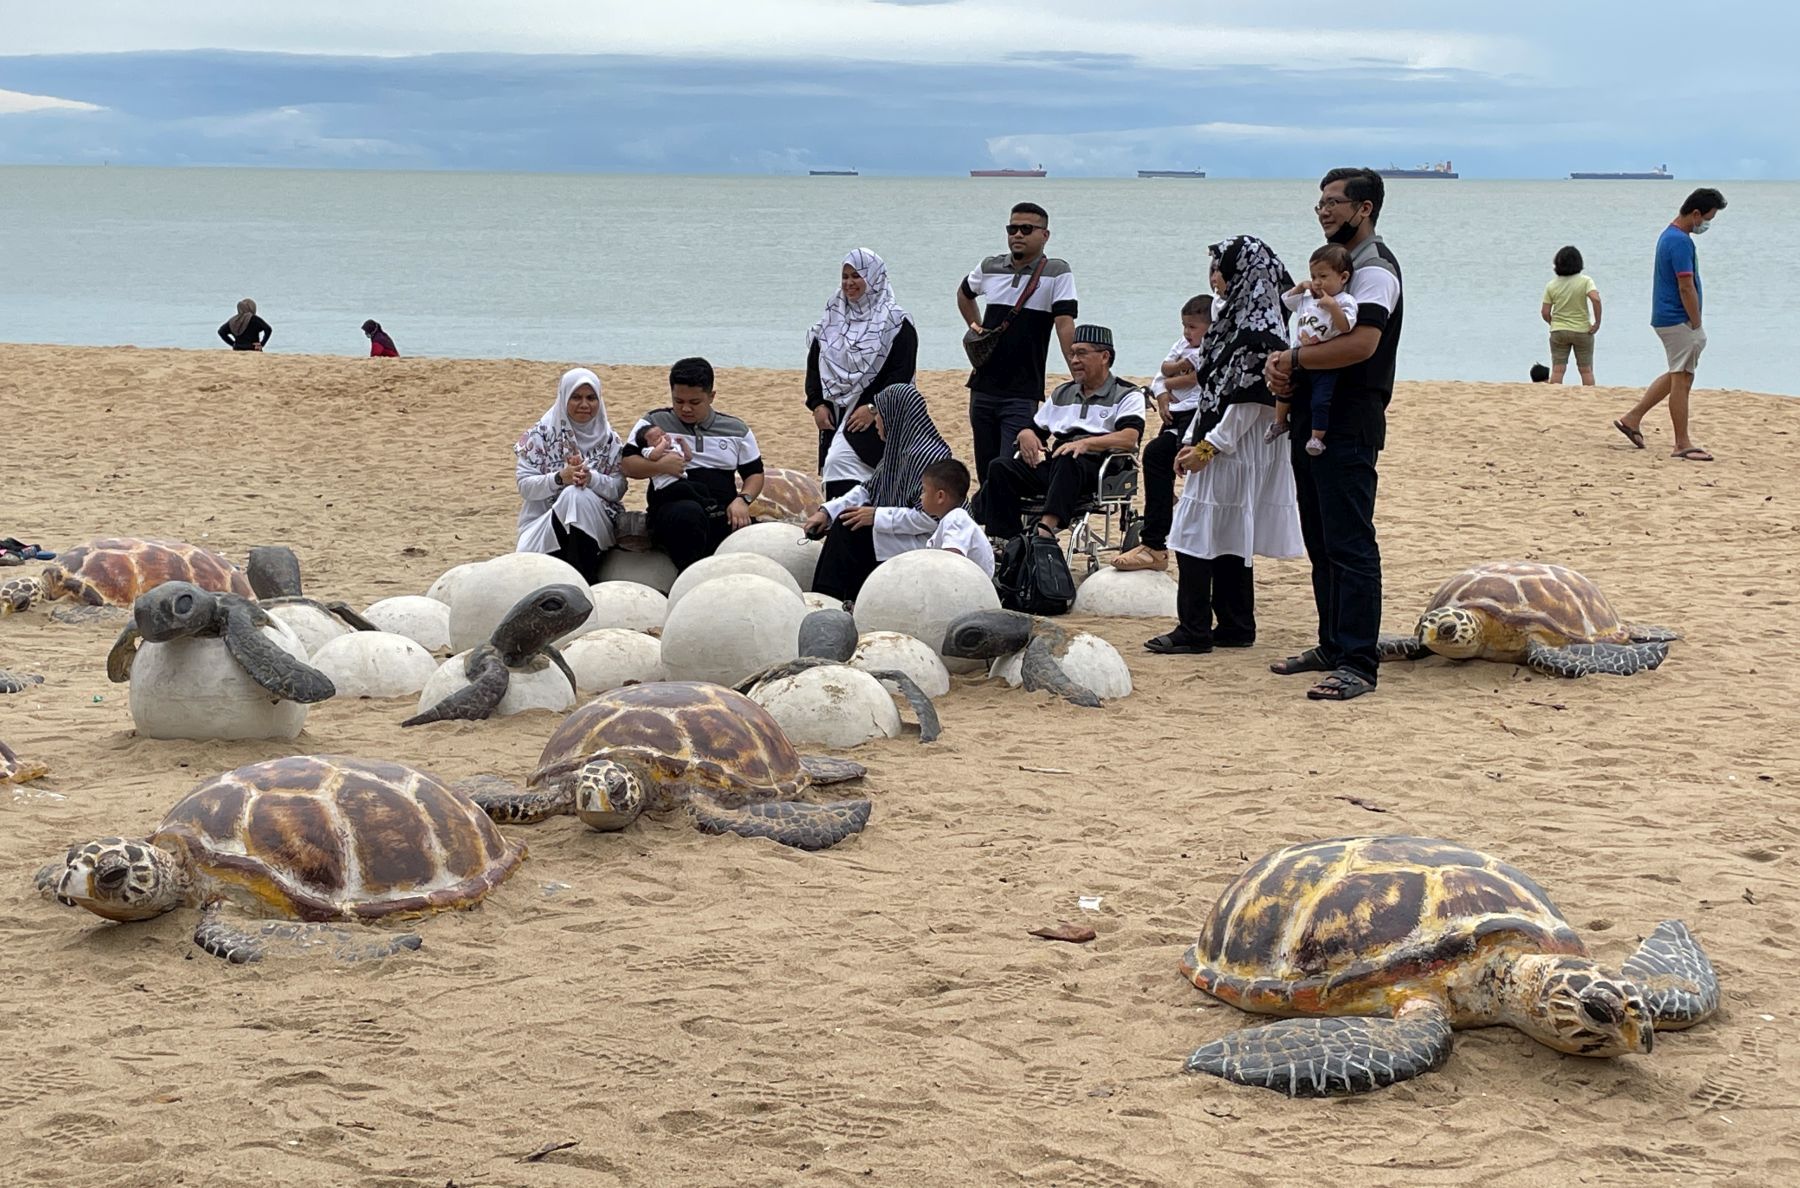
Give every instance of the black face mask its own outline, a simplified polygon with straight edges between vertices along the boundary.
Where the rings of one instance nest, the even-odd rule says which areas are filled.
[[[1327,237],[1329,243],[1341,245],[1348,245],[1364,224],[1360,222],[1353,224],[1346,221]]]

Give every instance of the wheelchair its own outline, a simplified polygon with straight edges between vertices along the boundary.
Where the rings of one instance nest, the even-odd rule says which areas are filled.
[[[1110,451],[1103,458],[1097,477],[1095,494],[1078,504],[1064,528],[1069,534],[1066,555],[1072,573],[1077,555],[1086,557],[1086,573],[1091,575],[1099,569],[1101,552],[1118,553],[1128,551],[1138,545],[1142,515],[1133,508],[1139,488],[1140,470],[1136,451]],[[1043,512],[1043,499],[1034,497],[1021,503],[1023,526],[1029,531]]]

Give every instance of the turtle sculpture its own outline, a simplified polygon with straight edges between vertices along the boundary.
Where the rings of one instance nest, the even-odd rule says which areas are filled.
[[[767,667],[735,685],[736,692],[748,695],[761,685],[817,667],[845,666],[855,653],[859,638],[853,616],[840,609],[824,609],[809,613],[802,621],[799,633],[800,656],[796,659]],[[901,694],[912,708],[919,723],[921,744],[932,742],[941,735],[941,724],[932,701],[908,674],[897,670],[870,670],[869,675]]]
[[[285,651],[261,631],[275,622],[257,603],[235,594],[211,592],[186,581],[168,581],[140,595],[132,606],[132,620],[115,640],[107,659],[108,678],[116,684],[129,681],[140,641],[160,643],[182,638],[221,638],[231,656],[247,676],[278,699],[309,704],[329,699],[337,692],[329,677]]]
[[[1073,681],[1059,663],[1073,637],[1051,620],[1008,610],[984,610],[965,613],[950,622],[941,652],[946,657],[990,661],[1022,650],[1022,684],[1027,691],[1046,690],[1077,706],[1097,708],[1101,699],[1091,690]]]
[[[539,588],[518,601],[495,628],[488,641],[469,651],[464,660],[464,673],[470,684],[442,699],[434,706],[401,722],[406,727],[453,719],[484,720],[494,713],[510,685],[510,670],[527,668],[540,672],[546,663],[555,663],[579,697],[576,677],[552,641],[572,632],[588,620],[593,608],[587,591],[571,585],[555,584]]]
[[[523,791],[486,777],[460,783],[496,821],[528,823],[571,812],[595,830],[624,830],[644,811],[683,806],[701,832],[771,839],[804,850],[823,850],[862,830],[872,808],[867,798],[820,804],[793,799],[812,785],[855,780],[866,773],[861,765],[845,760],[799,755],[773,718],[750,698],[717,685],[684,682],[655,682],[624,687],[599,696],[568,716],[549,739]]]
[[[141,594],[167,581],[184,581],[205,590],[250,598],[254,594],[245,574],[224,557],[208,549],[186,543],[134,538],[97,539],[65,551],[37,577],[18,577],[0,584],[0,614],[23,612],[39,601],[72,600],[79,605],[52,610],[52,617],[62,621],[78,621],[117,615],[100,608],[130,608]]]
[[[1537,562],[1508,561],[1479,564],[1453,576],[1441,586],[1421,616],[1412,636],[1381,638],[1379,648],[1382,660],[1417,660],[1434,653],[1453,659],[1482,659],[1525,665],[1545,675],[1573,678],[1593,674],[1628,675],[1660,666],[1678,633],[1663,628],[1623,624],[1598,587],[1583,575],[1567,567]]]
[[[49,768],[41,763],[20,758],[4,741],[0,741],[0,784],[13,783],[23,784],[39,778],[49,773]]]
[[[1705,953],[1680,921],[1663,921],[1624,964],[1620,977],[1589,958],[1582,942],[1535,881],[1498,859],[1451,842],[1402,836],[1340,838],[1282,848],[1253,863],[1224,890],[1179,966],[1197,987],[1243,1011],[1298,1017],[1244,1030],[1197,1049],[1184,1067],[1295,1096],[1347,1095],[1382,1088],[1438,1068],[1451,1053],[1452,1029],[1508,1024],[1560,1052],[1599,1057],[1651,1051],[1654,1030],[1683,1030],[1712,1016],[1719,1003],[1719,984]]]
[[[330,945],[341,959],[385,956],[421,944],[416,934],[359,937],[353,930],[324,926],[333,921],[369,921],[471,907],[513,872],[526,855],[525,846],[507,840],[472,802],[428,773],[397,763],[330,755],[301,755],[261,762],[213,777],[175,804],[148,838],[107,838],[71,847],[64,860],[38,872],[38,888],[62,902],[119,922],[147,920],[183,906],[204,909],[193,939],[202,950],[235,963],[258,962],[278,944],[300,949]],[[252,929],[232,923],[230,907],[268,921]]]
[[[764,487],[748,510],[753,522],[771,521],[801,524],[824,503],[823,490],[817,478],[803,471],[772,466],[764,471]]]
[[[44,679],[41,675],[0,670],[0,695],[21,692],[42,683]]]
[[[306,606],[328,616],[334,616],[356,631],[380,631],[378,627],[342,601],[322,602],[303,595],[299,562],[292,550],[285,546],[255,546],[248,551],[246,575],[258,602],[265,608],[281,606]]]

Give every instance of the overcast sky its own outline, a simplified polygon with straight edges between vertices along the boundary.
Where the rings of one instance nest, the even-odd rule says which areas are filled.
[[[1451,158],[1467,177],[1559,176],[1572,169],[1638,169],[1666,161],[1683,178],[1793,177],[1800,173],[1800,128],[1772,114],[1800,109],[1792,59],[1800,5],[1526,0],[1474,5],[1411,0],[1355,6],[1154,0],[539,0],[323,1],[242,8],[190,0],[0,0],[0,163],[202,164],[778,173],[851,166],[869,173],[952,173],[983,165],[1045,165],[1058,175],[1127,174],[1139,167],[1204,167],[1216,176],[1310,176],[1325,162],[1414,163]]]

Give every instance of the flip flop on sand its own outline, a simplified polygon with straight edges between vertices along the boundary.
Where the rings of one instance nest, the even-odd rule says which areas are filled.
[[[1675,452],[1670,455],[1671,459],[1699,462],[1713,462],[1715,457],[1703,448],[1695,446]]]
[[[1290,675],[1320,672],[1331,672],[1333,668],[1319,648],[1313,647],[1298,654],[1275,662],[1270,665],[1270,671],[1278,675]]]
[[[1306,697],[1313,700],[1346,701],[1374,691],[1375,686],[1353,670],[1340,668],[1327,675],[1307,691]]]
[[[1613,427],[1628,438],[1636,449],[1646,449],[1643,433],[1638,429],[1627,426],[1621,419],[1617,419],[1612,423]]]

